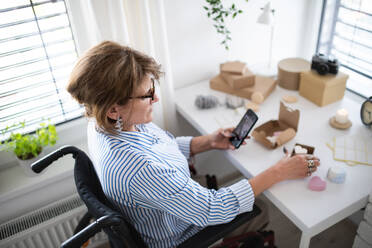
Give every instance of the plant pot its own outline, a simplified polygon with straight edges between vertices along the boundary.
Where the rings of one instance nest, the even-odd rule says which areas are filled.
[[[46,170],[44,169],[42,173],[37,173],[33,172],[31,168],[31,164],[35,162],[41,158],[43,157],[43,150],[38,156],[30,159],[24,160],[22,160],[17,157],[18,164],[20,165],[24,172],[27,176],[31,177],[35,176],[40,175]]]

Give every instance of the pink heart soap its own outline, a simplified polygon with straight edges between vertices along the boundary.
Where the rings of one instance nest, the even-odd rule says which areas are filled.
[[[326,187],[326,181],[323,181],[320,177],[316,176],[313,176],[310,180],[308,184],[308,188],[313,191],[323,191]]]

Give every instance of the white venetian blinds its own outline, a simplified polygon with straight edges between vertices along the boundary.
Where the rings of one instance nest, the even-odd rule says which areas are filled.
[[[372,92],[368,92],[372,87],[372,10],[372,0],[324,0],[321,29],[318,44],[318,51],[328,55],[333,55],[339,60],[344,70],[351,75],[357,74],[359,83],[353,87],[360,95],[370,96]],[[363,87],[364,84],[371,87]]]
[[[0,130],[3,131],[6,127],[21,121],[25,121],[27,127],[25,131],[33,131],[40,122],[50,119],[52,123],[61,123],[81,116],[83,110],[68,94],[65,89],[66,84],[73,65],[77,58],[77,54],[72,33],[71,26],[64,1],[22,0],[1,0],[0,5]]]

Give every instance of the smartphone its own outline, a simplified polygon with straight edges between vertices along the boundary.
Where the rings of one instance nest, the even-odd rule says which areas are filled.
[[[255,114],[253,110],[249,109],[248,109],[239,123],[232,133],[232,137],[230,137],[230,140],[236,149],[240,147],[246,137],[257,121],[259,117]]]

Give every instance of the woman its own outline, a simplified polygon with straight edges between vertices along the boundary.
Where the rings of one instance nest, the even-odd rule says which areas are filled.
[[[289,179],[304,178],[314,172],[320,161],[316,157],[297,156],[291,157],[287,156],[262,173],[248,180],[244,179],[230,186],[215,191],[203,187],[191,179],[187,160],[190,156],[212,149],[234,149],[229,140],[232,129],[219,130],[209,135],[194,137],[174,137],[151,122],[153,104],[158,101],[154,82],[161,74],[159,65],[151,58],[137,51],[113,42],[106,41],[90,49],[78,62],[72,72],[67,90],[77,101],[85,106],[87,116],[91,118],[88,127],[88,138],[89,150],[97,173],[107,198],[122,212],[142,236],[149,247],[173,247],[185,240],[206,226],[229,222],[242,212],[251,211],[256,197],[262,192],[277,182]]]

